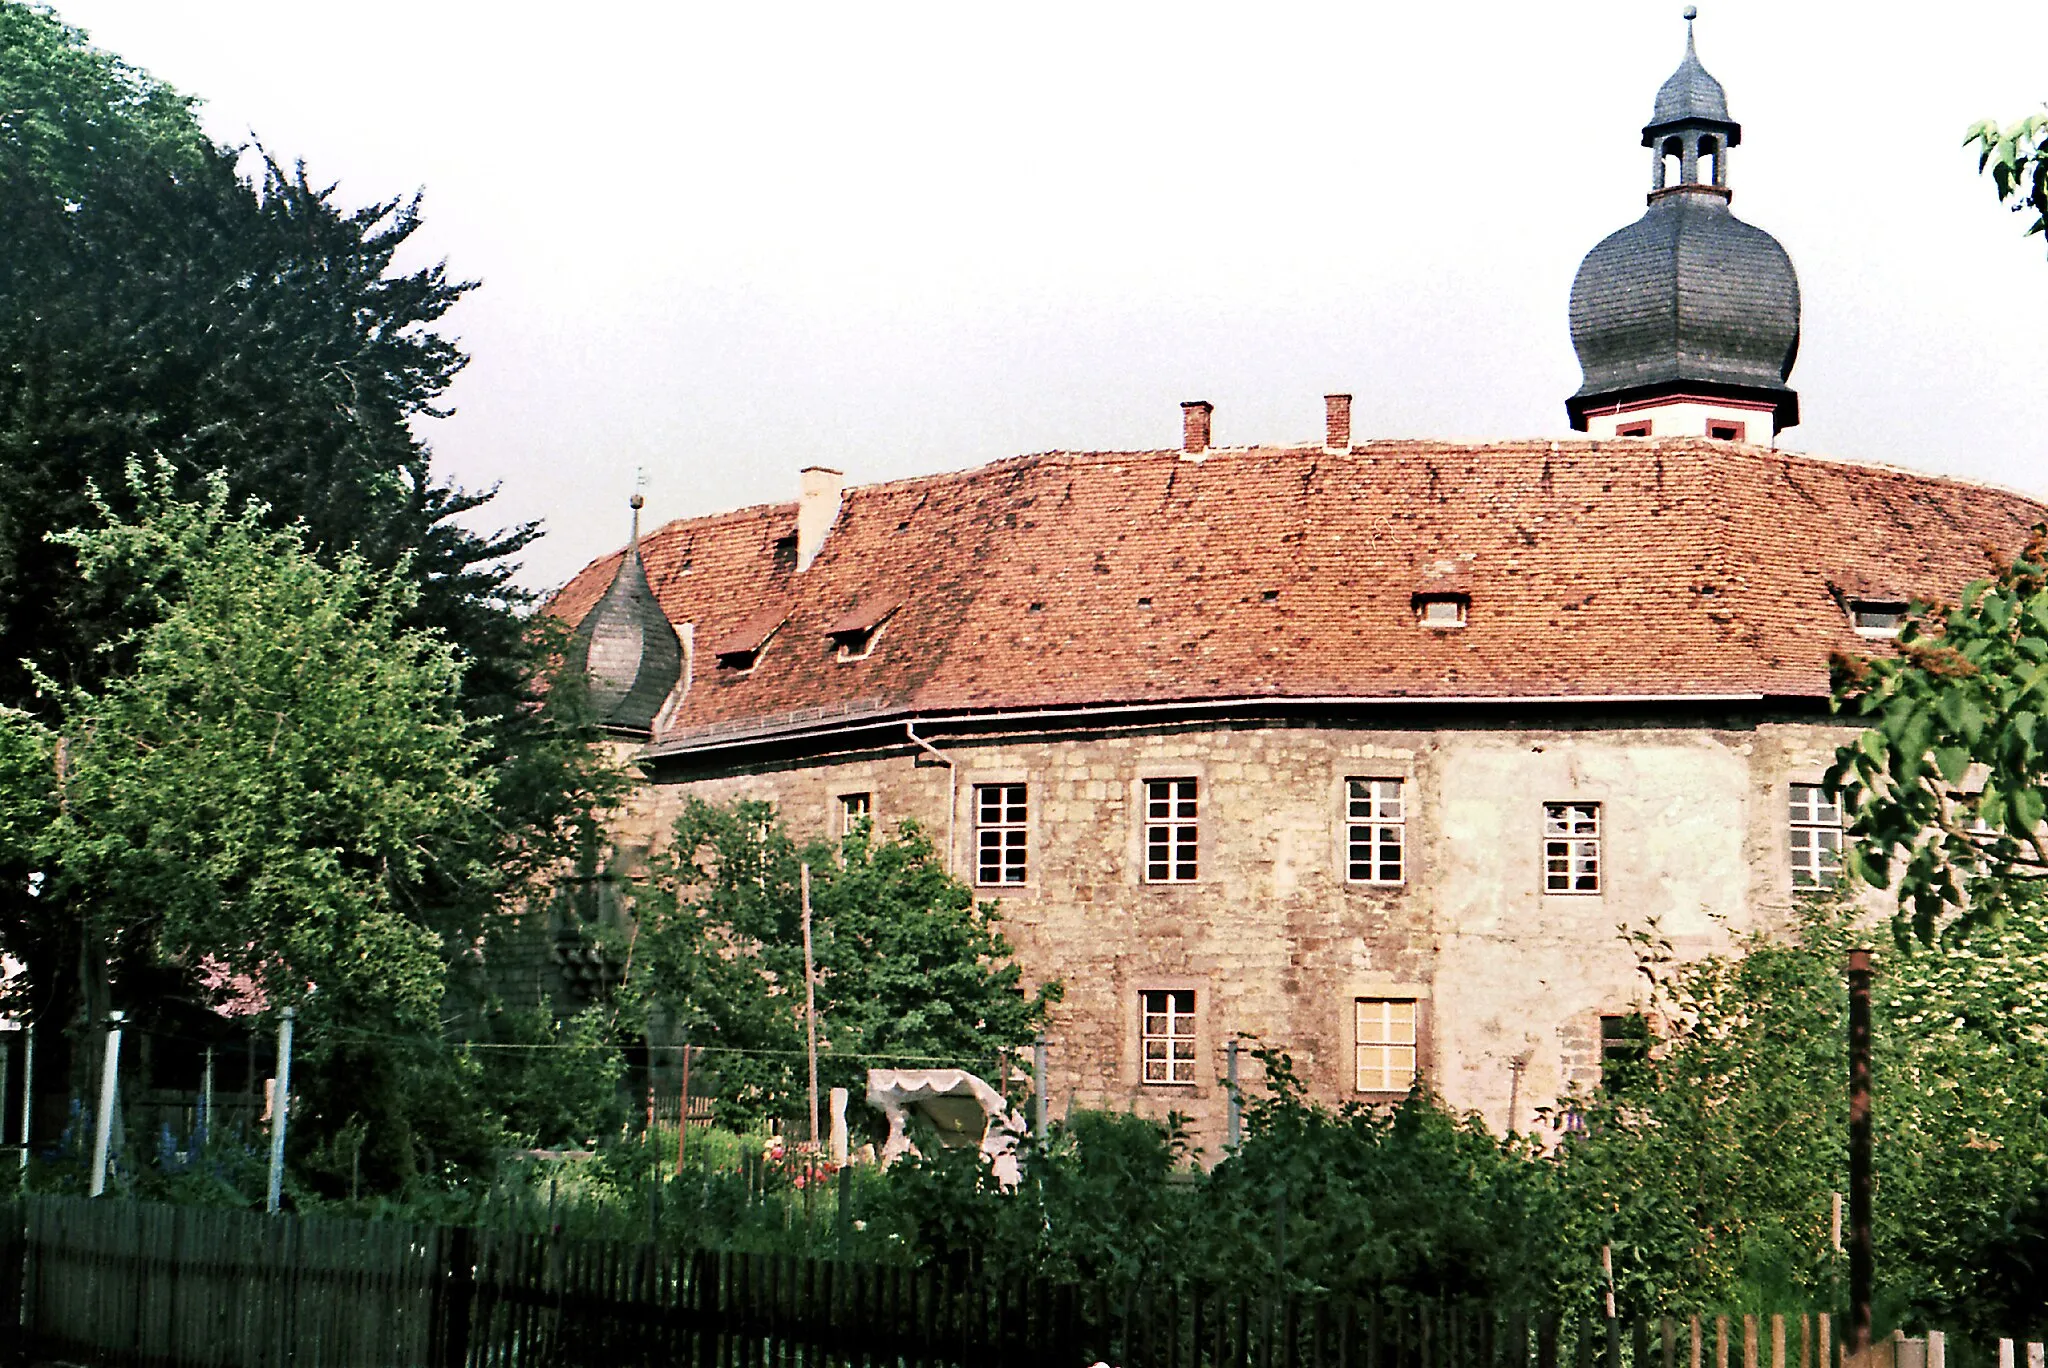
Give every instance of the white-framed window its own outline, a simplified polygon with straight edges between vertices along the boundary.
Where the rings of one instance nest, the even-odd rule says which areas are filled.
[[[1469,596],[1462,594],[1426,594],[1415,597],[1415,608],[1419,623],[1424,627],[1439,630],[1459,629],[1465,626],[1468,618]]]
[[[976,838],[976,883],[985,886],[1025,884],[1028,872],[1028,792],[1026,783],[977,785],[974,789],[974,815]]]
[[[1354,883],[1401,884],[1405,877],[1405,822],[1404,781],[1397,778],[1353,778],[1347,780],[1347,880]]]
[[[1544,892],[1550,894],[1596,894],[1601,892],[1601,804],[1579,802],[1544,804]]]
[[[1838,800],[1829,796],[1823,785],[1794,783],[1790,786],[1789,831],[1792,885],[1796,889],[1815,889],[1833,886],[1839,879],[1843,835],[1841,806]]]
[[[1415,999],[1359,998],[1354,1002],[1355,1084],[1357,1092],[1406,1093],[1414,1083],[1418,1067],[1418,1013]]]
[[[1145,881],[1157,883],[1192,882],[1198,878],[1199,817],[1198,781],[1193,777],[1144,780],[1146,800],[1145,835]]]
[[[1849,599],[1847,606],[1853,626],[1858,635],[1873,638],[1892,638],[1897,636],[1905,619],[1908,605],[1904,602],[1863,599]]]
[[[841,836],[852,834],[859,824],[871,819],[872,811],[871,793],[859,792],[839,795],[840,831]]]
[[[1140,1034],[1142,1081],[1147,1084],[1189,1084],[1195,1082],[1196,1054],[1195,1015],[1195,991],[1191,990],[1147,990],[1140,993],[1141,1021]]]

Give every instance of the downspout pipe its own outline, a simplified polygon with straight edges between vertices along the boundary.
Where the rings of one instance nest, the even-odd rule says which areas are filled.
[[[949,780],[946,834],[945,869],[949,875],[954,874],[955,856],[955,824],[957,808],[958,771],[953,761],[945,754],[916,732],[914,719],[906,719],[905,724],[906,738],[948,768]]]

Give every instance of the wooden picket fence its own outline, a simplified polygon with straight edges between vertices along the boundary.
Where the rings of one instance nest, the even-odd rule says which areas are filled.
[[[0,1366],[52,1361],[159,1368],[565,1368],[633,1365],[814,1368],[1080,1368],[1101,1361],[1126,1368],[1838,1368],[1828,1316],[1719,1317],[1641,1322],[1450,1304],[1398,1307],[1327,1297],[1278,1296],[1254,1287],[1157,1286],[1112,1295],[1102,1287],[972,1279],[955,1271],[564,1239],[544,1236],[74,1198],[37,1197],[0,1206]],[[1974,1368],[1976,1355],[1939,1352],[1897,1368]]]

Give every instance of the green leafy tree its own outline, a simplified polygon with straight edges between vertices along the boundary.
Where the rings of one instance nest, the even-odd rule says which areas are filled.
[[[1732,1308],[1777,1309],[1823,1300],[1836,1271],[1828,1238],[1832,1193],[1843,1188],[1846,1157],[1841,1081],[1846,1073],[1839,927],[1816,921],[1796,944],[1759,937],[1736,953],[1675,966],[1654,927],[1631,936],[1646,980],[1646,1015],[1662,1036],[1651,1059],[1631,1068],[1625,1086],[1578,1095],[1554,1118],[1572,1125],[1556,1161],[1568,1245],[1578,1252],[1581,1291],[1590,1293],[1591,1252],[1611,1245],[1618,1299],[1626,1314]]]
[[[397,610],[405,628],[436,632],[459,669],[457,704],[493,782],[487,785],[500,874],[532,882],[592,839],[598,817],[627,781],[601,750],[581,692],[559,678],[563,634],[528,620],[510,559],[538,533],[532,526],[481,536],[460,524],[489,500],[437,481],[423,435],[467,359],[442,325],[471,287],[440,266],[400,267],[422,223],[418,196],[350,206],[300,168],[207,139],[189,98],[90,43],[43,8],[0,0],[0,357],[0,706],[45,712],[53,705],[34,677],[90,688],[129,669],[155,603],[144,581],[104,566],[88,577],[62,532],[96,524],[95,487],[119,517],[136,516],[124,472],[131,461],[166,462],[187,497],[218,475],[232,500],[260,500],[266,526],[294,529],[321,564],[376,569],[408,584]],[[81,915],[60,905],[82,884],[29,897],[27,868],[0,855],[0,947],[29,966],[15,996],[47,1027],[71,1026],[86,1009],[76,990]],[[476,920],[484,885],[423,860],[392,869],[418,880],[402,896],[417,905],[472,900],[433,915]],[[62,1073],[64,1037],[50,1032],[39,1063]]]
[[[2028,237],[2048,231],[2048,113],[2036,113],[2010,125],[2001,126],[1996,120],[1982,120],[1968,129],[1964,146],[1978,149],[1980,173],[1990,173],[1999,202],[2008,203],[2013,212],[2034,215],[2025,232]]]
[[[1631,1313],[1828,1306],[1839,1302],[1845,1269],[1830,1240],[1831,1194],[1846,1190],[1846,990],[1842,970],[1846,950],[1859,939],[1859,908],[1846,898],[1810,901],[1793,936],[1748,938],[1734,952],[1674,966],[1651,933],[1636,936],[1660,1037],[1650,1060],[1620,1092],[1593,1092],[1572,1100],[1578,1123],[1554,1161],[1561,1202],[1560,1243],[1578,1253],[1582,1289],[1590,1292],[1588,1252],[1612,1245],[1620,1301]],[[2039,914],[2012,917],[1938,953],[1881,953],[1874,988],[1877,1161],[1876,1239],[1883,1318],[2002,1334],[2038,1324],[2044,1309],[2032,1260],[2048,1232],[2048,1113],[2048,925]]]
[[[1266,1090],[1246,1103],[1244,1144],[1211,1174],[1204,1202],[1203,1274],[1221,1282],[1242,1274],[1267,1285],[1410,1302],[1490,1298],[1536,1304],[1549,1297],[1558,1276],[1557,1217],[1530,1141],[1492,1137],[1477,1116],[1458,1116],[1421,1088],[1393,1108],[1352,1102],[1334,1110],[1311,1101],[1284,1054],[1262,1050]]]
[[[781,1107],[798,1089],[804,1046],[800,870],[811,866],[822,1085],[859,1088],[869,1065],[986,1064],[999,1048],[1019,1048],[1034,1039],[1061,990],[1055,982],[1027,995],[992,904],[976,905],[968,887],[947,873],[929,838],[912,822],[885,839],[863,825],[837,846],[821,841],[799,849],[780,828],[771,806],[747,801],[721,807],[693,800],[678,819],[670,846],[656,860],[652,879],[635,890],[632,927],[614,933],[619,958],[631,957],[625,998],[636,1022],[664,1021],[676,1038],[711,1047],[722,1095],[757,1112]]]
[[[615,1131],[624,1123],[623,1058],[612,1038],[610,1014],[592,1007],[563,1019],[544,1004],[523,1010],[501,1009],[489,1015],[490,1040],[467,1052],[475,1056],[478,1088],[510,1136],[526,1146],[574,1147]]]
[[[1958,936],[1999,918],[2021,898],[2021,888],[2048,878],[2042,823],[2048,816],[2048,562],[2048,532],[2038,528],[2018,557],[1996,560],[1990,575],[1969,585],[1954,605],[1914,604],[1902,627],[1896,653],[1834,661],[1836,710],[1867,725],[1855,743],[1840,750],[1827,782],[1841,792],[1850,817],[1845,865],[1854,878],[1877,888],[1896,888],[1901,926],[1928,942],[1946,930]]]
[[[303,1148],[316,1153],[336,1128],[355,1122],[375,1135],[370,1174],[379,1185],[405,1181],[449,1162],[483,1163],[495,1138],[491,1123],[452,1080],[439,1026],[450,954],[481,934],[475,912],[503,890],[483,747],[457,702],[461,665],[445,640],[405,625],[415,587],[350,555],[324,565],[296,529],[279,530],[213,480],[197,503],[178,500],[167,466],[150,477],[131,472],[132,521],[104,507],[102,527],[64,535],[89,583],[117,579],[145,598],[147,625],[119,644],[132,665],[91,688],[46,681],[56,717],[47,725],[15,713],[6,718],[0,830],[28,833],[29,857],[47,876],[40,898],[78,918],[95,1019],[117,1001],[154,1026],[182,992],[237,999],[263,1013],[294,1005],[305,1023]],[[416,892],[435,880],[464,888],[469,896],[424,902]]]

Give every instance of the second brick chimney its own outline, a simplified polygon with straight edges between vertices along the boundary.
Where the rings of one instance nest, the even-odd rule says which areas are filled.
[[[1199,454],[1207,451],[1211,442],[1211,420],[1214,406],[1208,401],[1188,401],[1183,403],[1183,448],[1186,453]]]
[[[1325,396],[1326,408],[1326,449],[1347,450],[1351,443],[1351,420],[1352,394],[1329,394]]]

